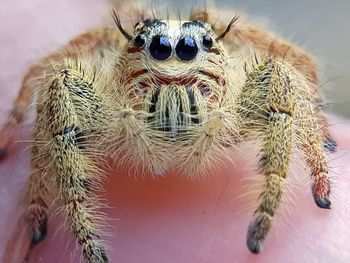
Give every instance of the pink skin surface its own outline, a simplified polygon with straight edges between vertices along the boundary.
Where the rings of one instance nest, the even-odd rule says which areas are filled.
[[[234,162],[223,162],[218,175],[196,180],[190,180],[177,174],[173,174],[155,179],[127,176],[123,171],[115,170],[106,178],[104,198],[109,207],[103,210],[107,214],[109,225],[106,230],[110,262],[133,263],[178,263],[287,262],[350,262],[350,219],[350,194],[350,158],[349,154],[350,142],[350,123],[346,120],[332,118],[334,134],[339,146],[338,153],[330,155],[331,175],[333,179],[332,210],[323,210],[315,206],[311,193],[308,175],[300,165],[294,165],[289,178],[285,198],[275,218],[272,230],[264,244],[262,254],[254,255],[249,252],[245,244],[247,228],[257,204],[257,198],[263,177],[253,172],[256,165],[256,152],[241,150],[231,154]],[[99,1],[74,0],[54,1],[35,0],[27,1],[23,0],[15,1],[3,0],[0,10],[1,23],[0,62],[0,124],[4,122],[20,85],[20,81],[28,65],[37,58],[56,48],[83,30],[100,24],[106,13],[107,6]],[[20,216],[24,209],[19,204],[24,185],[30,172],[30,154],[24,141],[30,139],[31,124],[26,124],[15,131],[15,140],[23,142],[14,144],[8,156],[0,165],[0,257],[4,263],[20,262],[28,245],[28,240]],[[58,216],[51,216],[47,238],[33,249],[29,262],[47,263],[68,262],[79,262],[80,251],[75,249],[74,237],[68,232],[59,230],[63,220]]]

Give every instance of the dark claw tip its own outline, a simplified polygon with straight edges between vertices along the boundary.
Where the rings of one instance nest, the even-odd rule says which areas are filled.
[[[46,231],[38,233],[33,233],[31,237],[31,240],[32,244],[36,245],[37,244],[41,242],[41,241],[45,239],[46,235]]]
[[[33,245],[35,245],[39,243],[43,240],[44,240],[47,234],[47,224],[45,220],[42,226],[41,226],[39,231],[33,231],[31,234],[31,241]]]
[[[336,141],[332,138],[327,138],[324,143],[324,147],[327,151],[331,152],[335,152],[337,148],[337,145]]]
[[[105,251],[103,251],[105,250],[101,251],[101,255],[104,263],[108,263],[109,261]]]
[[[262,247],[261,242],[256,240],[254,240],[250,238],[248,238],[247,242],[247,246],[250,251],[255,254],[257,254],[261,251]]]
[[[45,233],[36,233],[38,234],[34,234],[31,236],[31,240],[32,244],[36,245],[37,244],[41,242],[41,241],[45,239],[46,235]]]
[[[329,198],[327,197],[319,197],[315,196],[315,201],[318,207],[326,209],[330,209],[331,207],[331,202]]]
[[[8,152],[7,153],[7,149],[3,148],[0,148],[0,160],[6,157]]]

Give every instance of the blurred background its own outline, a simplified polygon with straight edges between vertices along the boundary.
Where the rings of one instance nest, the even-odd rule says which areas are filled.
[[[215,1],[193,0],[180,0],[174,1],[158,0],[140,1],[150,6],[169,6],[170,12],[177,12],[177,10],[186,15],[193,4],[197,6],[214,5],[220,9],[231,10],[233,14],[237,9],[249,14],[253,21],[261,23],[279,35],[304,48],[314,54],[319,66],[322,87],[325,92],[327,100],[332,105],[326,110],[350,117],[350,90],[347,85],[350,81],[349,71],[350,65],[350,53],[348,47],[350,36],[349,30],[350,24],[350,17],[347,13],[350,9],[350,2],[343,0],[330,1],[324,0],[310,0],[306,1],[298,0],[291,1],[283,0],[219,0]],[[3,106],[3,101],[13,100],[19,88],[21,79],[27,67],[39,57],[55,49],[83,30],[105,23],[107,19],[111,20],[108,16],[112,0],[74,0],[70,1],[20,0],[0,0],[0,15],[1,19],[0,28],[0,89],[2,90],[6,87],[8,91],[0,96],[0,113],[9,112],[8,107]],[[71,21],[73,16],[76,22],[73,24],[65,23],[66,19]],[[64,13],[58,10],[65,9]]]

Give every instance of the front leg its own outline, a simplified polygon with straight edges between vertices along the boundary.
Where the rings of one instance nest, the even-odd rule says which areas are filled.
[[[90,190],[96,183],[100,179],[98,171],[89,155],[90,151],[86,150],[83,140],[93,131],[90,121],[98,122],[99,116],[96,112],[99,102],[94,92],[94,84],[86,70],[84,71],[75,63],[68,63],[64,68],[57,70],[44,95],[44,110],[38,118],[44,118],[40,121],[47,123],[47,130],[51,138],[48,152],[52,162],[52,169],[55,174],[55,178],[60,198],[63,204],[62,210],[74,233],[83,252],[85,259],[90,263],[103,263],[108,262],[105,250],[99,235],[97,218],[93,217],[96,210],[97,203],[96,198]]]
[[[76,129],[71,126],[64,129],[62,133],[55,136],[52,142],[52,149],[50,153],[57,173],[57,182],[63,203],[63,212],[65,216],[70,222],[72,231],[76,237],[86,259],[90,263],[106,263],[108,260],[105,249],[99,236],[98,225],[94,216],[94,212],[96,203],[90,190],[96,180],[98,173],[89,159],[80,152]]]
[[[284,190],[291,155],[292,135],[293,132],[292,127],[292,118],[291,113],[279,112],[272,111],[268,113],[268,122],[265,129],[265,134],[263,139],[262,154],[260,161],[261,170],[265,177],[265,181],[262,192],[260,195],[260,203],[254,214],[254,219],[249,226],[247,240],[247,245],[251,252],[258,253],[261,249],[261,243],[265,238],[271,227],[273,217],[281,201]]]
[[[254,214],[254,218],[249,227],[247,237],[247,245],[250,251],[254,253],[259,253],[261,249],[261,245],[271,228],[273,217],[281,201],[284,190],[291,157],[292,146],[295,136],[295,131],[294,127],[295,115],[296,94],[299,89],[308,89],[306,82],[300,73],[299,73],[290,66],[281,62],[270,59],[266,59],[257,65],[253,65],[253,71],[248,74],[246,82],[243,88],[238,101],[239,105],[238,113],[242,116],[243,124],[246,133],[254,135],[261,139],[262,145],[260,163],[261,172],[265,177],[265,181],[262,193],[260,195],[260,202]]]

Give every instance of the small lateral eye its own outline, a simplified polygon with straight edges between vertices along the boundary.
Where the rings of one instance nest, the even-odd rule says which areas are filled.
[[[207,49],[211,49],[213,45],[213,41],[211,37],[209,35],[205,35],[204,37],[203,35],[203,39],[202,41],[203,47]]]
[[[141,35],[136,36],[136,38],[134,40],[134,45],[139,48],[140,48],[144,47],[145,43],[145,38],[144,36],[140,34]]]

